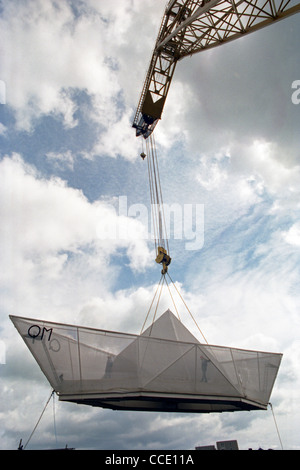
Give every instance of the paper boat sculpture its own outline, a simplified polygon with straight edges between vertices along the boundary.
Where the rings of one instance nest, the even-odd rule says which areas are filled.
[[[220,412],[244,410],[266,410],[282,357],[281,354],[246,350],[202,344],[191,333],[168,309],[142,335],[135,335],[68,325],[11,316],[12,321],[58,396],[60,400],[106,408],[125,410],[182,412]]]

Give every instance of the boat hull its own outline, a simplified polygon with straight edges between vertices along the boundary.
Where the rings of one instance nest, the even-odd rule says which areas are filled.
[[[119,410],[126,410],[204,413],[214,412],[263,410],[267,408],[282,356],[281,354],[201,344],[168,309],[143,335],[135,335],[50,322],[34,319],[11,316],[12,321],[61,401],[65,401]]]

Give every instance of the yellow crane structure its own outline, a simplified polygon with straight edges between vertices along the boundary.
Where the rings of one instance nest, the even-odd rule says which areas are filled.
[[[188,56],[213,48],[247,35],[299,12],[300,4],[297,0],[170,0],[167,4],[139,101],[133,123],[137,136],[142,135],[146,140],[154,129],[158,121],[161,117],[177,62]]]

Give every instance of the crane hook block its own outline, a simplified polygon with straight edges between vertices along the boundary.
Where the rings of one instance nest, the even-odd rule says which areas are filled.
[[[166,274],[169,266],[171,262],[171,258],[168,254],[166,250],[162,247],[158,247],[158,253],[155,261],[159,264],[162,264],[163,267],[162,274]]]
[[[143,151],[140,155],[143,160],[146,158],[146,155]]]

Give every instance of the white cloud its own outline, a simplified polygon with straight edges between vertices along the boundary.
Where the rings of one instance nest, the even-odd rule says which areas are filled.
[[[141,238],[130,236],[144,230],[139,221],[125,216],[119,217],[113,206],[102,202],[89,203],[81,191],[70,188],[61,180],[56,178],[48,180],[40,177],[35,168],[24,163],[20,156],[15,155],[11,158],[6,157],[0,162],[1,238],[1,251],[2,267],[0,279],[9,292],[14,291],[14,297],[3,295],[3,301],[12,302],[15,309],[26,311],[34,310],[43,304],[46,298],[50,312],[52,304],[70,311],[86,299],[96,294],[103,295],[111,286],[116,278],[117,268],[109,267],[110,256],[123,251],[127,253],[129,267],[137,272],[143,271],[150,261],[146,235]],[[101,236],[101,227],[116,227],[116,231]],[[123,236],[119,237],[121,231]]]
[[[227,179],[228,176],[226,172],[222,171],[219,167],[217,163],[207,163],[204,158],[203,165],[197,177],[197,179],[199,182],[205,189],[210,191],[218,189],[222,185],[223,181]]]
[[[103,101],[107,103],[107,111],[112,104],[113,98],[120,89],[115,75],[105,61],[108,52],[107,23],[93,10],[87,9],[84,15],[75,20],[70,4],[66,2],[55,3],[50,0],[44,1],[28,1],[21,3],[14,3],[4,9],[1,25],[7,44],[4,60],[3,75],[8,85],[7,98],[7,103],[16,109],[19,127],[29,130],[32,126],[33,120],[44,114],[52,113],[63,116],[64,122],[67,127],[77,125],[74,116],[76,106],[70,95],[70,90],[79,88],[102,97]]]
[[[105,121],[106,126],[105,130],[98,140],[89,154],[93,156],[106,155],[104,156],[115,157],[122,156],[122,157],[132,161],[136,160],[138,153],[138,142],[134,135],[130,120],[130,113],[127,112],[123,114],[120,120],[116,121],[114,117],[110,119],[107,115]]]
[[[1,123],[0,124],[0,135],[5,136],[6,130],[7,132],[7,127],[5,126]]]
[[[284,155],[280,155],[281,150],[279,146],[273,142],[268,142],[262,139],[251,141],[246,149],[236,142],[232,147],[230,151],[233,171],[244,172],[252,175],[254,179],[258,179],[261,185],[274,196],[280,199],[294,197],[294,193],[298,193],[299,190],[298,183],[300,175],[300,166],[297,164],[290,166],[286,160]]]
[[[92,99],[92,107],[89,111],[89,118],[99,126],[98,139],[91,154],[100,154],[104,149],[104,154],[111,156],[124,155],[125,158],[132,159],[136,157],[136,142],[131,124],[133,109],[139,99],[135,77],[140,77],[140,89],[145,71],[145,51],[136,40],[137,35],[143,35],[143,42],[147,42],[147,35],[150,31],[149,48],[149,58],[156,32],[152,27],[151,19],[158,25],[160,16],[159,10],[153,10],[149,1],[141,2],[122,1],[114,4],[114,9],[105,1],[96,2],[90,1],[78,6],[81,15],[76,17],[69,2],[61,2],[34,0],[27,0],[27,2],[6,4],[2,13],[1,26],[6,42],[2,71],[3,78],[7,84],[7,104],[14,109],[18,128],[33,131],[36,119],[51,114],[62,120],[66,128],[73,128],[79,123],[75,116],[77,108],[74,92],[83,89]],[[143,15],[137,19],[136,15],[137,11]],[[147,16],[147,27],[142,22]],[[161,6],[163,11],[164,2],[160,1]],[[143,64],[142,71],[139,64]]]
[[[62,167],[63,169],[66,165],[66,167],[72,170],[74,169],[74,157],[71,151],[69,149],[67,152],[61,153],[49,152],[46,154],[46,158],[50,161],[54,162],[54,163],[58,168]]]
[[[285,241],[288,243],[297,247],[300,247],[300,225],[299,223],[295,223],[284,235]]]

